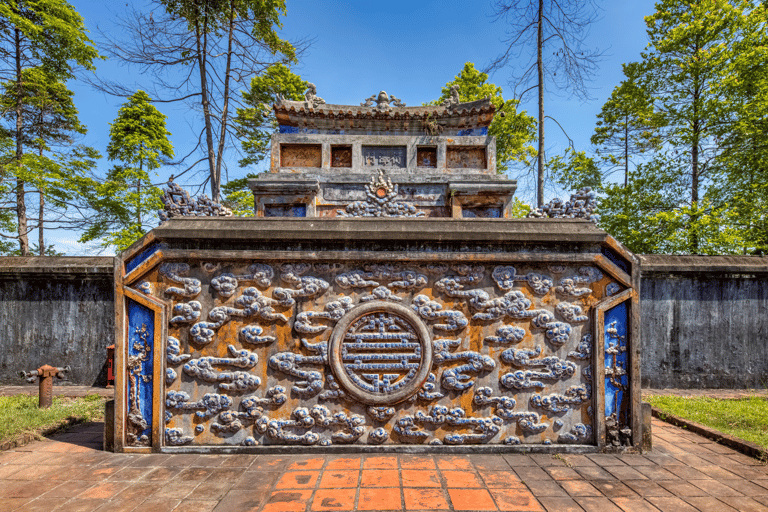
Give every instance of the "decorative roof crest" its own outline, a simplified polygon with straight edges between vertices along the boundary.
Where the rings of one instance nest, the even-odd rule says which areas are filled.
[[[457,105],[461,103],[458,90],[459,90],[459,85],[452,85],[450,89],[450,96],[440,104],[448,109],[453,109]]]
[[[597,206],[596,199],[596,193],[589,187],[585,187],[571,194],[569,201],[565,202],[559,198],[555,198],[548,203],[539,208],[534,209],[526,216],[529,218],[580,218],[591,221],[595,223],[599,222],[599,215],[593,213]]]
[[[326,103],[324,99],[319,97],[316,95],[317,91],[315,84],[311,83],[308,83],[308,89],[305,95],[305,100],[308,107],[315,108],[319,105]]]
[[[214,217],[219,216],[223,216],[228,217],[233,215],[231,209],[212,201],[204,194],[196,199],[192,198],[187,191],[183,189],[177,184],[173,182],[173,176],[171,176],[167,184],[168,188],[164,189],[162,200],[164,204],[164,210],[159,210],[158,214],[161,223],[166,221],[170,218],[188,216],[195,216],[199,217],[208,216]]]
[[[371,182],[365,186],[367,199],[349,204],[345,210],[337,210],[338,216],[345,217],[421,217],[426,216],[425,212],[417,210],[413,205],[394,201],[394,199],[398,194],[398,188],[385,174],[384,169],[378,169],[378,175],[371,176]]]
[[[376,104],[376,108],[380,110],[387,110],[391,109],[390,102],[392,102],[395,107],[404,107],[407,105],[393,95],[389,96],[386,92],[382,90],[376,95],[372,95],[371,97],[367,98],[365,102],[360,104],[361,106],[372,107],[375,100]]]

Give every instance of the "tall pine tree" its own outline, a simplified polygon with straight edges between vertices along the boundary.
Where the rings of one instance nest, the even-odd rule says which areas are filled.
[[[122,161],[108,172],[106,181],[99,186],[93,206],[102,212],[101,219],[87,230],[81,238],[81,243],[99,238],[104,247],[114,246],[119,250],[125,249],[144,234],[150,226],[148,221],[154,217],[154,212],[163,206],[160,198],[163,192],[152,184],[151,176],[158,176],[153,172],[161,166],[164,158],[172,158],[174,153],[169,139],[170,133],[166,127],[166,116],[154,107],[148,94],[143,91],[136,91],[120,109],[110,129],[110,141],[107,149],[108,159]]]
[[[17,233],[13,238],[18,240],[21,255],[28,255],[30,251],[28,235],[32,228],[28,225],[26,198],[27,191],[24,177],[28,172],[24,162],[25,148],[24,83],[23,74],[25,69],[40,67],[47,73],[61,81],[73,78],[76,67],[94,70],[93,61],[99,56],[92,42],[88,37],[82,18],[66,0],[8,0],[0,3],[0,81],[14,81],[17,89],[13,123],[7,127],[8,133],[15,143],[15,150],[12,161],[3,167],[3,178],[15,181],[14,189]]]

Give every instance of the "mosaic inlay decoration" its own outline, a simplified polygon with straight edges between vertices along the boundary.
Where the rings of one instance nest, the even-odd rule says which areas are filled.
[[[220,262],[190,261],[186,263],[163,263],[134,286],[171,304],[164,372],[165,446],[388,444],[594,444],[593,370],[594,332],[590,312],[617,283],[594,266],[533,263],[480,265],[437,263],[338,263]]]

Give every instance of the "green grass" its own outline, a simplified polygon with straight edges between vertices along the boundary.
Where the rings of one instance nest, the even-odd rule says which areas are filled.
[[[47,409],[38,409],[38,397],[34,395],[0,396],[0,446],[7,441],[12,441],[26,434],[30,433],[38,437],[44,433],[48,433],[75,423],[102,420],[104,411],[104,399],[96,394],[80,398],[53,397],[53,405]]]
[[[756,444],[767,450],[768,446],[768,400],[760,397],[754,397],[738,399],[717,399],[705,397],[647,396],[642,398],[660,411],[675,415],[694,422],[699,423],[722,432]]]

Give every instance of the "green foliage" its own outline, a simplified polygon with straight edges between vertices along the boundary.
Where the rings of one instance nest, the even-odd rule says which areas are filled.
[[[497,112],[488,130],[490,136],[496,136],[496,166],[499,173],[507,172],[510,163],[514,161],[529,163],[537,154],[536,150],[531,143],[536,137],[536,121],[525,112],[517,112],[518,100],[504,100],[502,96],[502,88],[491,83],[487,83],[488,75],[477,70],[472,62],[467,62],[460,73],[441,90],[441,97],[430,104],[439,104],[450,97],[452,85],[459,85],[459,97],[462,102],[490,98],[496,108]]]
[[[718,399],[707,397],[686,397],[649,395],[642,398],[661,412],[675,415],[694,422],[699,423],[729,435],[757,444],[762,447],[764,451],[768,448],[768,400],[756,396],[740,399]]]
[[[255,211],[254,196],[247,185],[248,180],[257,177],[257,175],[249,172],[245,177],[235,180],[231,180],[222,186],[222,191],[225,197],[223,202],[224,206],[229,207],[232,211],[234,216],[248,217],[255,216]]]
[[[302,99],[308,83],[292,72],[289,67],[281,63],[277,63],[270,66],[262,73],[254,77],[251,81],[249,90],[243,92],[243,101],[246,107],[237,109],[237,116],[235,120],[238,138],[240,139],[245,157],[238,162],[243,167],[257,163],[265,158],[269,149],[271,137],[277,127],[277,123],[272,110],[272,105],[279,96],[289,100],[297,101]]]
[[[599,115],[598,127],[591,141],[599,147],[597,159],[604,177],[619,166],[626,170],[625,187],[604,182],[595,188],[604,194],[599,203],[600,225],[636,253],[693,253],[697,254],[762,253],[768,249],[768,139],[768,37],[766,33],[766,7],[754,0],[704,0],[693,3],[683,0],[661,0],[656,4],[657,12],[646,19],[650,44],[640,63],[624,66],[626,79],[617,87]],[[576,184],[586,182],[595,173],[570,161],[553,164],[565,181]],[[633,155],[638,166],[633,170],[628,164]]]
[[[87,36],[87,31],[82,18],[69,3],[63,0],[6,0],[0,4],[0,33],[6,48],[15,46],[13,30],[18,29],[22,38],[20,50],[24,53],[24,67],[41,66],[49,73],[54,74],[61,79],[73,78],[75,65],[90,70],[94,69],[93,60],[100,58],[93,42]],[[6,70],[15,68],[9,63],[14,57],[13,53],[1,52],[2,57],[6,62]]]
[[[22,88],[13,80],[2,83],[0,95],[0,111],[7,126],[15,126],[17,114],[22,121],[20,130],[6,129],[6,144],[4,149],[0,149],[6,160],[14,163],[5,167],[6,176],[29,187],[29,191],[42,194],[45,205],[43,219],[37,218],[37,229],[42,231],[44,225],[47,229],[70,228],[72,224],[67,213],[73,206],[82,203],[83,194],[95,185],[89,175],[100,156],[96,150],[87,146],[73,145],[75,137],[86,133],[86,128],[80,122],[73,101],[73,93],[55,76],[41,67],[22,69]],[[9,232],[17,231],[17,223],[8,216],[0,218],[0,231]],[[21,253],[21,249],[15,250],[7,244],[1,244],[0,253],[11,254]],[[21,157],[13,153],[12,141],[22,148]],[[0,194],[12,192],[8,186]],[[51,255],[44,246],[43,254]],[[40,253],[39,245],[36,254]]]
[[[151,214],[162,207],[162,189],[151,185],[150,171],[157,169],[162,165],[162,158],[172,158],[173,148],[168,138],[170,134],[166,128],[166,117],[152,105],[150,97],[143,91],[137,91],[121,108],[110,130],[110,142],[107,149],[110,160],[121,160],[126,165],[116,165],[109,171],[105,181],[99,184],[90,198],[91,206],[100,213],[99,217],[81,236],[80,241],[84,242],[99,239],[102,247],[114,246],[121,252],[141,237],[149,227],[148,219],[154,218]]]
[[[701,215],[710,210],[699,203],[706,202],[714,164],[720,153],[715,127],[723,120],[721,114],[725,98],[717,93],[717,87],[726,72],[728,61],[733,58],[732,47],[738,36],[745,3],[722,0],[706,0],[694,3],[683,0],[662,0],[656,4],[657,12],[646,18],[650,43],[648,52],[644,54],[641,64],[654,95],[655,108],[661,123],[667,150],[654,156],[662,162],[657,168],[658,172],[674,173],[665,179],[688,187],[678,187],[679,194],[669,197],[664,225],[668,225],[672,230],[682,230],[686,239],[674,245],[674,252],[697,253],[706,251],[706,247],[719,243],[701,239]],[[671,240],[681,238],[679,232],[668,231],[665,238]]]
[[[25,434],[31,434],[38,436],[54,432],[64,427],[82,422],[99,421],[103,417],[104,405],[104,399],[95,394],[80,398],[74,398],[54,396],[52,406],[46,409],[38,409],[38,396],[29,394],[0,397],[0,444],[16,439]]]
[[[107,148],[108,160],[119,160],[129,164],[139,164],[140,170],[153,170],[159,168],[161,164],[160,157],[173,158],[173,148],[168,138],[171,134],[166,128],[166,116],[158,111],[151,103],[151,99],[148,94],[140,90],[128,98],[128,102],[121,107],[115,120],[110,126],[110,141]]]
[[[510,213],[509,218],[526,218],[528,214],[532,211],[532,207],[518,199],[519,198],[514,197],[513,200]]]
[[[87,130],[78,120],[78,113],[73,101],[74,95],[58,77],[41,67],[23,69],[21,75],[21,86],[13,79],[2,84],[2,96],[0,96],[0,111],[9,125],[15,124],[17,105],[22,119],[21,142],[31,149],[49,151],[54,144],[72,144],[75,135],[85,134]]]
[[[71,106],[71,95],[62,82],[74,78],[77,68],[94,69],[93,61],[99,57],[93,43],[88,37],[82,18],[68,2],[61,0],[10,0],[0,4],[0,78],[4,81],[6,109],[2,112],[6,121],[12,120],[2,134],[12,138],[15,143],[15,152],[6,154],[0,174],[0,180],[9,179],[15,182],[12,193],[16,195],[13,208],[16,214],[15,230],[21,254],[27,255],[29,251],[28,234],[32,228],[28,224],[24,176],[34,175],[49,165],[31,169],[26,166],[34,161],[26,159],[25,149],[33,145],[41,159],[56,139],[54,133],[81,132],[77,125],[55,126],[53,134],[38,126],[37,142],[31,141],[35,130],[28,125],[37,118],[27,114],[34,112],[69,120],[76,120],[76,111]],[[40,218],[37,226],[42,237],[43,218]],[[55,113],[59,99],[62,108]],[[3,231],[9,227],[3,218]],[[46,191],[41,189],[40,193],[45,197]]]
[[[722,149],[722,157],[716,162],[714,173],[715,180],[712,195],[734,213],[733,228],[741,239],[741,248],[743,253],[768,254],[768,136],[768,40],[768,5],[764,4],[745,11],[741,19],[740,36],[733,44],[732,57],[727,63],[722,79],[714,86],[714,93],[726,99],[718,115],[724,121],[712,128]]]
[[[272,54],[281,53],[290,61],[296,61],[295,50],[291,44],[280,38],[275,29],[283,27],[279,17],[287,15],[286,0],[239,0],[227,2],[215,2],[192,0],[159,0],[171,16],[182,18],[187,21],[190,32],[198,31],[216,35],[226,32],[231,21],[240,19],[254,20],[250,30],[250,36],[265,43]]]
[[[206,164],[211,200],[220,202],[222,170],[226,168],[225,152],[234,146],[232,137],[238,138],[240,128],[231,121],[242,103],[241,88],[253,77],[261,74],[274,63],[291,64],[297,62],[297,54],[306,44],[297,48],[280,37],[281,19],[286,13],[286,0],[233,0],[226,2],[214,2],[191,0],[152,0],[140,10],[135,9],[121,25],[130,41],[121,41],[122,36],[110,41],[109,52],[126,63],[140,67],[143,75],[169,98],[163,101],[186,102],[202,122],[199,136],[200,144],[195,148],[203,155],[192,167],[202,163]],[[257,129],[258,120],[242,114],[246,131]],[[246,148],[248,159],[259,153],[258,140],[255,148]],[[120,90],[120,86],[106,87],[112,90]]]
[[[602,158],[603,169],[603,179],[619,168],[623,171],[625,184],[627,183],[631,157],[642,154],[659,147],[661,141],[659,132],[661,121],[658,114],[654,109],[653,96],[645,79],[642,67],[636,63],[622,64],[625,79],[614,89],[598,115],[598,119],[594,134],[591,139],[592,144],[596,146],[598,156]]]
[[[565,152],[563,156],[558,155],[550,159],[547,163],[548,170],[551,177],[558,185],[568,190],[577,190],[587,186],[592,188],[597,191],[601,190],[602,186],[602,174],[598,166],[593,157],[588,157],[584,151],[577,152],[572,148],[568,148]]]

